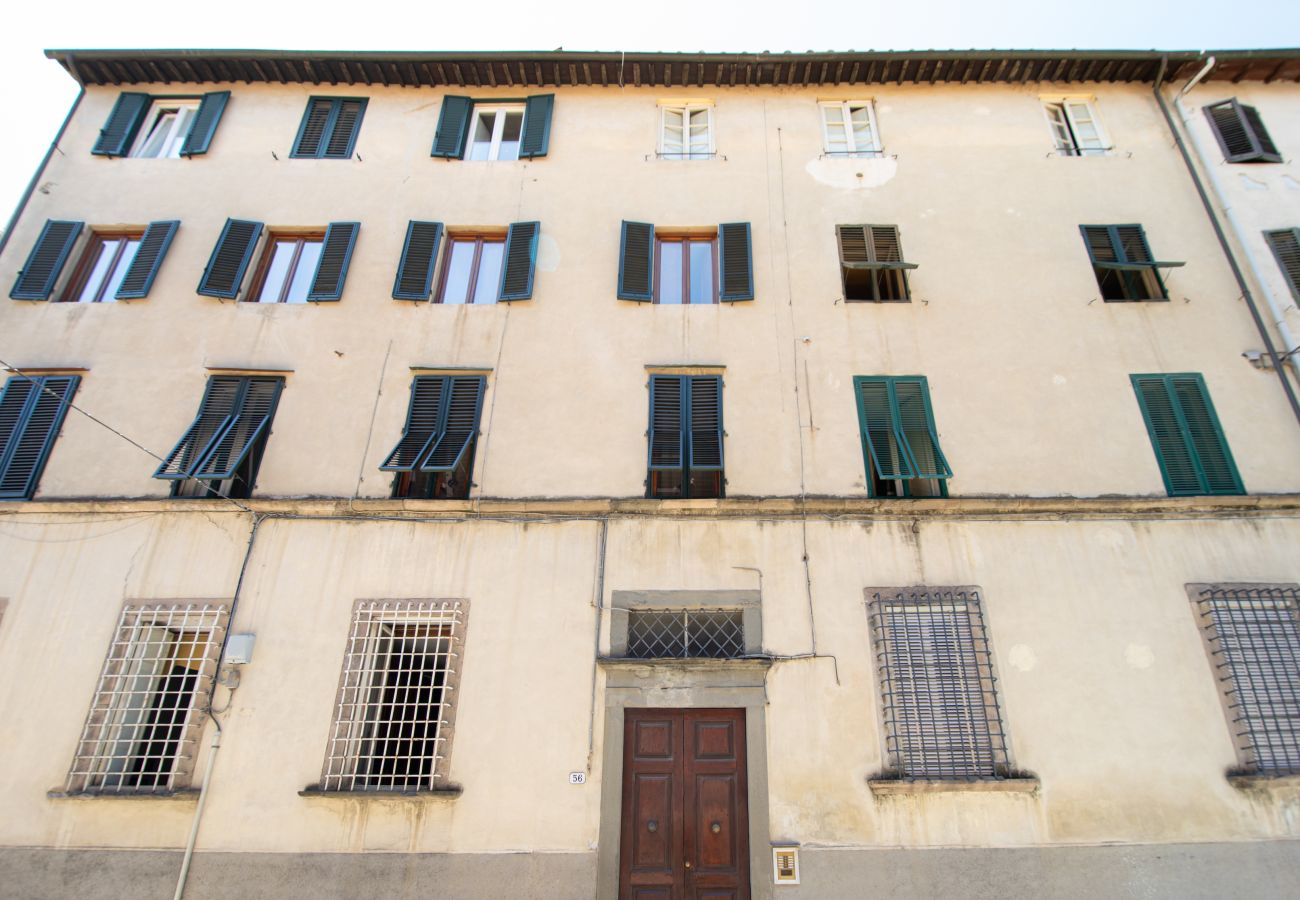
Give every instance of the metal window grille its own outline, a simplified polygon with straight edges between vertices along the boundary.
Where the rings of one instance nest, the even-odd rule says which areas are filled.
[[[455,707],[454,692],[459,673],[466,609],[462,601],[363,601],[357,605],[347,646],[334,720],[321,785],[324,791],[427,791],[444,782]]]
[[[998,779],[1009,775],[1009,762],[989,644],[977,589],[929,588],[874,593],[868,607],[874,640],[882,696],[887,758],[890,771],[907,779],[950,780]]]
[[[1300,774],[1300,588],[1292,586],[1238,588],[1209,588],[1200,592],[1197,602],[1216,678],[1224,695],[1229,721],[1249,771],[1274,775]]]
[[[745,655],[745,645],[742,612],[738,610],[635,610],[629,612],[626,655],[632,658],[735,658]]]
[[[65,787],[69,793],[167,793],[187,784],[202,723],[196,712],[196,699],[207,695],[212,687],[227,626],[229,610],[225,604],[130,604],[123,609]]]

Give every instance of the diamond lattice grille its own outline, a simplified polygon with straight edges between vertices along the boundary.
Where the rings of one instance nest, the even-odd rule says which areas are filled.
[[[745,655],[745,645],[742,612],[738,610],[650,610],[629,612],[627,656],[634,658],[736,658]]]

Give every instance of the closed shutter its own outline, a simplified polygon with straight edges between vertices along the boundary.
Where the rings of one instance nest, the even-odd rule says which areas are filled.
[[[119,300],[146,298],[179,225],[179,221],[168,221],[152,222],[146,229],[131,263],[114,296]]]
[[[413,471],[422,460],[438,435],[443,415],[443,402],[447,376],[417,376],[412,380],[407,418],[402,437],[379,468],[384,471]]]
[[[694,471],[723,471],[722,381],[720,376],[697,376],[689,376],[689,424],[690,430],[689,453],[689,467]]]
[[[153,477],[172,480],[188,478],[219,480],[230,478],[269,425],[275,411],[283,379],[265,376],[234,377],[213,375],[209,380],[197,417],[155,473]]]
[[[741,301],[754,299],[753,273],[750,222],[724,223],[719,226],[721,283],[720,288],[720,301]]]
[[[412,220],[409,224],[395,279],[392,295],[395,299],[423,301],[430,298],[436,257],[444,226],[440,222],[418,221]]]
[[[1210,494],[1242,494],[1244,490],[1201,376],[1195,373],[1174,375],[1135,375],[1131,378],[1169,496],[1190,496]]]
[[[334,102],[327,98],[311,98],[308,102],[291,155],[295,158],[315,158],[319,156],[326,139],[327,128],[331,120],[334,108]]]
[[[509,228],[504,251],[504,262],[498,300],[505,301],[532,299],[532,295],[536,257],[540,228],[540,222],[513,223]]]
[[[125,156],[130,149],[151,102],[151,98],[149,94],[124,92],[120,94],[91,152],[96,155],[111,156]]]
[[[682,424],[684,384],[687,376],[661,375],[652,375],[650,381],[650,413],[648,449],[648,468],[653,471],[666,470],[680,470],[683,466],[685,455],[683,445],[685,436]]]
[[[1300,228],[1265,232],[1265,236],[1296,300],[1300,302]]]
[[[63,267],[85,223],[77,221],[47,220],[23,267],[19,272],[10,296],[14,299],[35,300],[48,300],[56,284]]]
[[[1211,494],[1236,494],[1244,492],[1227,444],[1200,375],[1175,375],[1169,377],[1169,385],[1181,411],[1194,453],[1205,481],[1207,492]]]
[[[469,446],[477,435],[485,378],[481,376],[452,376],[448,380],[445,416],[440,424],[440,433],[427,458],[419,469],[424,472],[450,472],[456,469]]]
[[[431,156],[450,159],[462,157],[473,104],[471,98],[460,96],[445,96],[442,102]]]
[[[186,157],[207,153],[222,115],[230,97],[230,91],[204,93],[192,124],[181,149],[181,156]]]
[[[1240,104],[1235,98],[1206,106],[1204,109],[1227,162],[1282,162],[1281,157],[1267,132],[1256,109]]]
[[[647,223],[625,221],[621,225],[618,289],[617,295],[619,299],[650,302],[653,296],[654,225]]]
[[[526,98],[524,122],[519,154],[520,158],[534,158],[546,156],[548,151],[554,95],[537,95]]]
[[[53,444],[58,434],[80,380],[79,376],[46,376],[42,377],[14,376],[8,380],[0,397],[0,499],[28,499],[33,495]]]
[[[335,222],[328,225],[317,267],[307,299],[311,301],[337,301],[341,299],[350,261],[360,227],[359,222]]]
[[[367,103],[366,99],[336,99],[334,102],[335,110],[323,151],[320,155],[324,158],[333,159],[347,159],[352,157]]]
[[[263,227],[262,223],[253,221],[228,219],[201,278],[197,291],[201,295],[232,299],[238,295],[244,275],[249,264]]]

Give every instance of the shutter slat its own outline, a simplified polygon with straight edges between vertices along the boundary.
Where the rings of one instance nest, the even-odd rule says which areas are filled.
[[[436,258],[443,230],[442,222],[416,221],[412,220],[409,224],[394,284],[392,295],[395,299],[423,301],[430,299]]]
[[[697,376],[689,376],[690,397],[689,402],[690,435],[689,448],[689,468],[694,471],[723,471],[722,381],[719,376]]]
[[[48,300],[58,280],[60,274],[82,230],[84,223],[77,221],[47,220],[23,267],[20,271],[10,294],[12,299]]]
[[[125,92],[120,94],[92,150],[92,154],[113,157],[125,156],[130,149],[151,102],[150,94]]]
[[[647,223],[624,221],[621,226],[619,270],[617,295],[619,299],[650,302],[653,298],[654,225]]]
[[[413,471],[422,460],[438,434],[447,376],[416,376],[411,385],[407,419],[402,437],[379,468],[384,471]]]
[[[155,472],[153,478],[176,480],[190,477],[195,467],[207,454],[216,440],[228,430],[237,408],[243,385],[243,379],[238,377],[214,376],[209,378],[196,418]]]
[[[741,301],[754,299],[753,273],[750,222],[723,223],[719,227],[721,281],[720,290],[720,301]]]
[[[230,97],[230,91],[204,93],[192,124],[181,149],[181,156],[186,157],[207,154],[219,123]]]
[[[548,151],[554,95],[536,95],[527,98],[525,102],[525,112],[519,154],[520,158],[529,159],[546,156]]]
[[[857,377],[859,422],[870,461],[879,477],[886,480],[908,479],[916,477],[909,460],[898,439],[899,430],[895,421],[888,380],[884,378]]]
[[[0,499],[27,499],[33,495],[80,380],[80,376],[47,376],[36,378],[16,376],[9,379],[0,400]]]
[[[291,155],[295,158],[315,158],[320,156],[327,125],[331,117],[334,106],[333,101],[327,98],[311,98],[308,103]]]
[[[526,300],[532,298],[535,263],[541,223],[534,221],[511,224],[505,245],[503,266],[498,299],[502,301]]]
[[[238,406],[227,428],[213,441],[212,447],[194,469],[192,477],[207,480],[224,480],[232,477],[262,434],[270,425],[283,381],[274,377],[248,377]]]
[[[477,435],[485,379],[481,376],[453,376],[449,378],[447,410],[441,433],[420,469],[424,472],[450,472],[455,470]]]
[[[242,281],[263,227],[262,223],[228,218],[196,291],[201,295],[232,299],[238,295]]]
[[[1208,494],[1238,494],[1244,492],[1229,450],[1200,376],[1169,376],[1169,383],[1172,393],[1180,408],[1191,440],[1191,448],[1200,465]]]
[[[333,222],[328,226],[314,277],[307,297],[307,301],[337,301],[341,299],[351,258],[360,228],[360,222]]]
[[[150,223],[141,239],[139,246],[115,294],[117,300],[139,299],[147,296],[180,223],[174,220]]]
[[[895,405],[900,441],[904,444],[911,459],[916,478],[950,479],[952,473],[940,447],[934,424],[927,383],[924,378],[894,378],[891,384],[895,393]]]
[[[431,156],[450,159],[462,157],[473,104],[471,98],[460,96],[443,96]]]
[[[648,466],[650,470],[680,470],[684,461],[682,416],[683,410],[684,376],[652,375],[650,382],[650,415],[648,449]]]
[[[1296,300],[1300,302],[1300,228],[1264,232],[1265,236]]]
[[[329,159],[351,159],[366,106],[366,99],[334,99],[334,103],[336,112],[321,157]]]

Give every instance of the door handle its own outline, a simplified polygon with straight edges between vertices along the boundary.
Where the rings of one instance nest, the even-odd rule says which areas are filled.
[[[686,861],[684,865],[688,869],[692,867],[692,863],[690,861]]]

